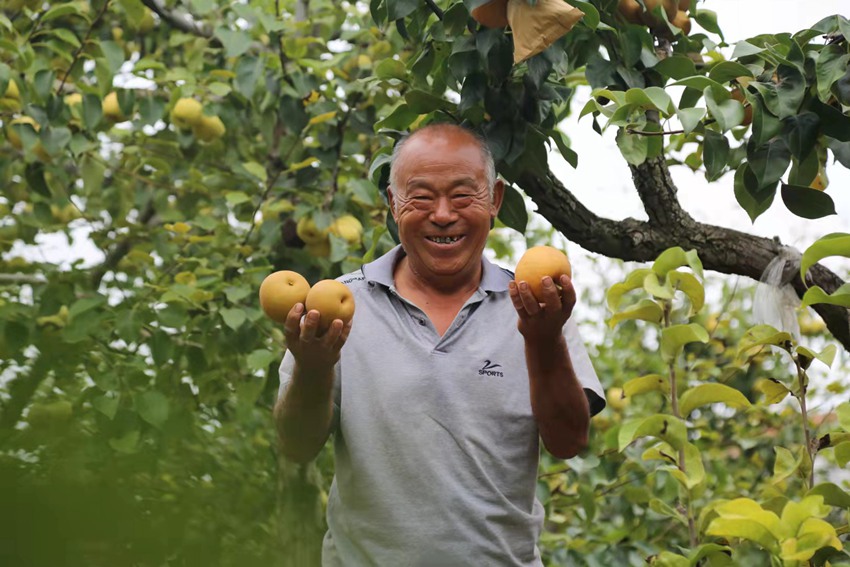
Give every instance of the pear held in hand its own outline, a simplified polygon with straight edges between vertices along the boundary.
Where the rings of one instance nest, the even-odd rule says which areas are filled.
[[[298,303],[305,303],[310,287],[306,279],[295,271],[284,270],[275,272],[265,278],[260,287],[259,296],[262,309],[269,318],[278,323],[284,323],[291,309]]]
[[[548,246],[538,246],[528,249],[517,264],[515,278],[516,282],[526,281],[538,302],[542,302],[543,295],[542,291],[543,287],[542,278],[549,275],[557,286],[561,275],[572,277],[570,263],[566,255],[558,249]]]
[[[310,290],[307,296],[305,304],[306,312],[317,310],[320,314],[319,331],[325,333],[335,319],[340,319],[346,324],[353,318],[355,307],[353,295],[346,285],[338,281],[328,279],[316,283]]]

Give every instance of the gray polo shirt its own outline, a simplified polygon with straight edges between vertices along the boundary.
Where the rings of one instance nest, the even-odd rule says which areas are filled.
[[[335,476],[329,492],[323,566],[543,566],[536,546],[545,512],[535,496],[539,450],[539,433],[532,414],[523,339],[517,329],[517,315],[507,291],[513,274],[483,259],[482,283],[441,338],[423,311],[396,293],[392,268],[405,252],[398,246],[384,256],[339,279],[353,291],[356,308],[352,329],[336,366],[334,435]],[[592,415],[605,407],[603,391],[572,319],[563,328],[572,362],[590,402]],[[291,379],[294,359],[288,350],[280,367],[281,396]]]

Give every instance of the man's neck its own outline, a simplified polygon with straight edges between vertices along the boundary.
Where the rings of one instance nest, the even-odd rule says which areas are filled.
[[[446,300],[461,299],[466,300],[479,288],[483,272],[481,261],[476,264],[474,271],[443,277],[436,276],[428,277],[421,275],[410,262],[406,255],[399,261],[394,270],[394,279],[396,287],[403,296],[407,293],[429,296]]]

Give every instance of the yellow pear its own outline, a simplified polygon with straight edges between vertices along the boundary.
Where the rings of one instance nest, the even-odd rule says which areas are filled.
[[[9,80],[5,93],[0,98],[0,110],[17,111],[21,109],[21,104],[19,87],[14,80]]]
[[[329,240],[323,240],[323,241],[312,243],[308,243],[305,245],[305,249],[312,257],[321,258],[326,258],[330,256],[331,249]]]
[[[309,284],[305,278],[295,271],[281,270],[273,273],[266,277],[260,286],[259,297],[262,309],[269,318],[279,323],[284,323],[291,310],[296,304],[305,302],[310,288]]]
[[[76,106],[82,104],[82,94],[78,93],[72,93],[65,96],[64,99],[65,104],[70,107]]]
[[[608,390],[606,396],[608,404],[616,411],[622,411],[628,404],[630,400],[624,396],[623,388],[615,387]]]
[[[328,279],[316,283],[310,290],[307,296],[305,304],[307,312],[314,310],[318,311],[320,315],[319,327],[321,331],[327,330],[335,319],[341,319],[345,324],[353,318],[355,308],[353,295],[347,286],[335,280]]]
[[[626,21],[635,24],[642,24],[643,9],[636,0],[619,0],[618,7],[618,11]]]
[[[298,222],[296,228],[296,233],[301,240],[307,244],[326,242],[328,238],[328,230],[319,230],[314,220],[309,217],[302,217]]]
[[[203,107],[200,102],[192,98],[180,98],[175,104],[170,113],[171,122],[180,129],[190,129],[199,122],[203,115]]]
[[[691,28],[691,21],[687,13],[683,11],[678,11],[675,17],[671,21],[672,24],[682,30],[683,35],[689,35]]]
[[[210,143],[222,137],[226,130],[225,126],[221,119],[217,116],[202,116],[193,127],[193,132],[196,138],[203,142]]]
[[[538,246],[528,249],[517,264],[515,278],[517,282],[526,281],[536,299],[542,302],[543,290],[542,277],[549,276],[557,286],[561,275],[571,276],[571,265],[566,255],[558,249],[548,246]]]
[[[355,245],[360,243],[363,230],[363,226],[358,219],[351,215],[344,215],[334,221],[330,227],[330,233],[346,240],[351,245]]]
[[[116,92],[113,91],[107,94],[103,99],[102,106],[103,115],[112,122],[120,122],[125,120],[124,114],[121,110]]]

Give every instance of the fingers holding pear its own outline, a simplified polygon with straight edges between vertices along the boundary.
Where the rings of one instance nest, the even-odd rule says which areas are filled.
[[[547,276],[551,278],[553,282],[560,285],[562,276],[572,277],[571,265],[566,255],[558,249],[548,246],[536,246],[527,250],[518,263],[515,272],[515,281],[520,282],[526,282],[532,293],[538,302],[543,302],[544,294],[544,287],[543,278]]]

